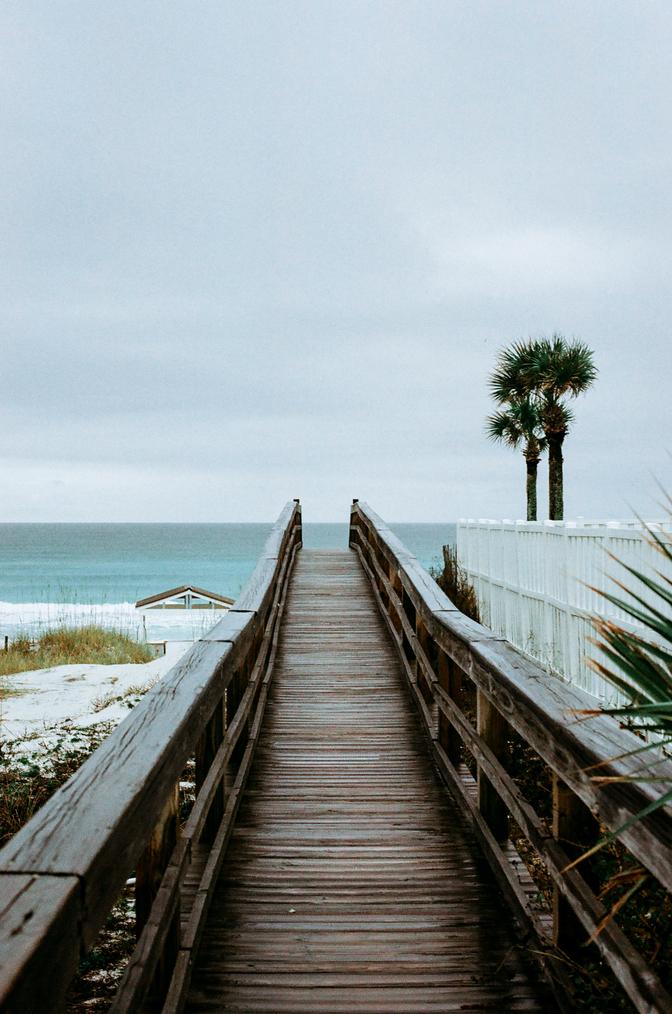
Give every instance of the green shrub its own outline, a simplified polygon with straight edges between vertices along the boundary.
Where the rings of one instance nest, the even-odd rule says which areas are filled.
[[[51,667],[64,664],[116,664],[149,662],[154,657],[148,645],[141,643],[124,633],[91,625],[82,628],[60,627],[47,631],[34,644],[24,635],[20,635],[11,642],[7,651],[0,651],[0,676],[36,669]]]
[[[440,587],[460,611],[473,620],[480,622],[480,614],[478,600],[475,589],[471,583],[467,573],[459,562],[456,547],[444,546],[443,551],[444,564],[442,571],[435,568],[430,569],[431,575]]]

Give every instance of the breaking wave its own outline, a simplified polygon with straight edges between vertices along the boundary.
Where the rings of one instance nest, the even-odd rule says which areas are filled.
[[[223,615],[222,610],[184,609],[163,610],[159,609],[141,611],[135,608],[134,603],[62,603],[46,602],[16,603],[0,601],[0,635],[11,639],[21,634],[34,638],[49,629],[60,626],[78,626],[96,625],[126,633],[140,640],[195,640],[209,630]]]

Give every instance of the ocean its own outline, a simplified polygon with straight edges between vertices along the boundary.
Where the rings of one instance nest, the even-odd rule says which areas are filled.
[[[192,638],[212,623],[211,613],[154,610],[141,617],[133,606],[138,599],[188,583],[235,599],[251,573],[272,526],[268,524],[146,524],[0,523],[0,635],[34,634],[54,624],[96,622],[152,639]],[[426,568],[441,560],[441,546],[455,542],[455,524],[390,524],[391,528]],[[305,548],[347,548],[348,525],[303,523]]]

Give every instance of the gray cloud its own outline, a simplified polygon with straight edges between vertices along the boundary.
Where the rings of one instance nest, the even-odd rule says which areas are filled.
[[[622,514],[628,503],[647,513],[656,491],[649,474],[669,475],[670,163],[672,77],[666,48],[672,17],[663,3],[470,3],[307,2],[304,3],[7,3],[0,13],[7,54],[0,69],[3,227],[0,237],[1,408],[0,515],[6,519],[255,519],[271,517],[287,496],[303,495],[313,519],[344,518],[351,495],[366,497],[393,520],[521,515],[522,461],[485,441],[486,379],[497,349],[511,338],[558,329],[582,337],[595,347],[601,374],[597,387],[578,405],[576,429],[567,444],[568,509],[576,514]]]

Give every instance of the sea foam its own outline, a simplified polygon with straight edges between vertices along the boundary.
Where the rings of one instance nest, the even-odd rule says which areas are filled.
[[[223,616],[223,611],[218,609],[164,609],[138,610],[133,603],[67,603],[41,602],[19,603],[0,601],[0,636],[8,635],[10,639],[23,635],[33,638],[54,627],[95,625],[119,631],[141,640],[159,641],[166,640],[195,640],[209,630]]]

